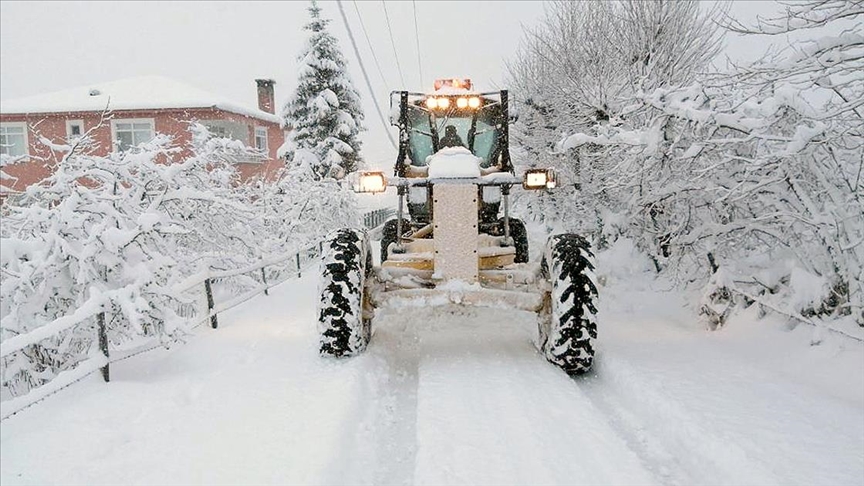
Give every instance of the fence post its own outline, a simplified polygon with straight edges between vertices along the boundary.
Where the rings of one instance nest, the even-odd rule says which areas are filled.
[[[296,256],[297,274],[298,278],[302,277],[301,272],[300,256],[299,252],[294,256]]]
[[[98,336],[99,346],[100,350],[107,360],[109,356],[107,333],[105,321],[105,312],[101,312],[97,314]],[[109,363],[108,362],[100,369],[105,383],[110,381]]]
[[[212,313],[215,307],[214,302],[211,285],[211,281],[209,277],[205,281],[205,288],[208,304],[208,314],[211,314],[210,319],[212,328],[215,329],[218,327],[217,315]]]
[[[323,256],[323,240],[322,240],[318,242],[319,252],[318,256],[320,257]]]
[[[264,291],[265,296],[269,295],[269,292],[267,286],[267,281],[265,269],[266,268],[262,267],[261,272],[262,280],[265,286]]]

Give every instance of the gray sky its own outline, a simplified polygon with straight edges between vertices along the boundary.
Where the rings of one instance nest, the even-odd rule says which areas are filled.
[[[0,6],[0,98],[7,99],[139,75],[158,74],[174,78],[252,106],[257,103],[254,79],[260,77],[276,79],[277,109],[289,95],[296,82],[295,59],[307,34],[300,28],[308,21],[307,2],[21,2],[1,1]],[[523,26],[535,25],[543,16],[542,1],[472,2],[416,2],[421,61],[424,79],[420,81],[412,2],[386,2],[405,85],[401,82],[381,2],[342,1],[379,102],[385,103],[390,89],[427,90],[435,77],[470,76],[479,89],[504,87],[505,63],[519,43]],[[335,2],[322,1],[323,16],[332,19],[330,30],[339,39],[355,84],[364,101],[367,131],[364,135],[364,156],[372,166],[389,167],[395,155],[376,114]],[[758,15],[770,15],[778,9],[773,2],[734,2],[730,14],[747,22]],[[729,53],[734,59],[752,58],[752,52],[765,46],[754,46],[752,41],[729,37]],[[359,22],[358,9],[385,77],[379,74]]]

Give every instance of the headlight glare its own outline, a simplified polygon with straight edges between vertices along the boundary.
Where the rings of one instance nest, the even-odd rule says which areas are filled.
[[[384,192],[387,186],[385,177],[383,172],[360,172],[356,180],[356,184],[354,186],[354,191],[360,193],[377,193]]]

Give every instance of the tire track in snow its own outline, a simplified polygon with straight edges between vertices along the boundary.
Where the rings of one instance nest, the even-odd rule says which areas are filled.
[[[342,450],[336,453],[331,461],[339,464],[335,473],[321,484],[414,485],[416,446],[416,427],[418,368],[418,338],[416,330],[397,315],[387,316],[386,310],[379,310],[373,325],[373,337],[366,352],[361,355],[341,362],[353,376],[354,386],[352,392],[354,410],[347,416],[343,424],[345,431]]]
[[[609,416],[610,422],[663,481],[672,485],[725,484],[784,485],[791,484],[849,484],[864,471],[860,438],[864,436],[864,423],[860,409],[807,388],[802,379],[790,380],[765,354],[773,344],[769,339],[786,338],[780,335],[760,336],[766,341],[742,349],[729,334],[704,332],[693,316],[683,309],[679,295],[618,285],[606,289],[610,298],[601,304],[601,338],[594,370],[581,386],[591,401]],[[797,344],[799,355],[815,352],[805,341]],[[824,461],[825,451],[831,451],[831,461]],[[764,327],[766,323],[747,323]]]
[[[382,428],[377,437],[377,447],[382,453],[382,459],[375,473],[374,484],[414,484],[414,473],[417,450],[416,438],[419,349],[420,345],[417,330],[397,314],[390,319],[390,325],[386,325],[386,316],[382,315],[377,329],[369,350],[370,354],[386,363],[385,372],[380,377],[383,387],[382,402],[378,404],[379,409],[376,417],[381,419],[375,426]]]
[[[599,355],[593,376],[585,379],[583,388],[591,401],[608,416],[616,431],[644,461],[653,472],[663,479],[664,484],[684,486],[709,482],[720,484],[787,484],[776,477],[771,471],[751,459],[744,449],[704,425],[685,408],[649,385],[640,382],[639,374],[632,366],[608,356]]]
[[[378,420],[382,424],[378,442],[403,453],[392,458],[383,453],[376,477],[377,482],[419,484],[574,484],[574,480],[587,484],[657,484],[656,479],[607,423],[606,415],[595,408],[578,386],[559,370],[546,362],[532,346],[534,315],[509,311],[455,307],[383,309],[376,323],[378,327],[368,355],[387,364],[389,374],[379,391]]]

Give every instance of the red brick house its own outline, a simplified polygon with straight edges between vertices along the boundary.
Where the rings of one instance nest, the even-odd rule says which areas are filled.
[[[264,79],[257,80],[258,108],[249,107],[168,78],[157,76],[147,76],[75,88],[17,99],[0,101],[0,154],[6,157],[24,158],[24,162],[3,167],[3,177],[0,181],[0,193],[17,192],[49,175],[53,166],[60,157],[39,140],[42,136],[53,143],[64,144],[98,125],[106,108],[111,111],[111,118],[91,134],[99,147],[95,155],[106,155],[113,151],[121,151],[153,138],[156,133],[171,135],[179,147],[187,147],[191,140],[187,122],[195,120],[206,126],[215,135],[230,137],[260,150],[261,156],[237,162],[237,166],[244,180],[255,177],[271,178],[284,165],[276,153],[286,140],[280,118],[275,116],[274,81]]]

